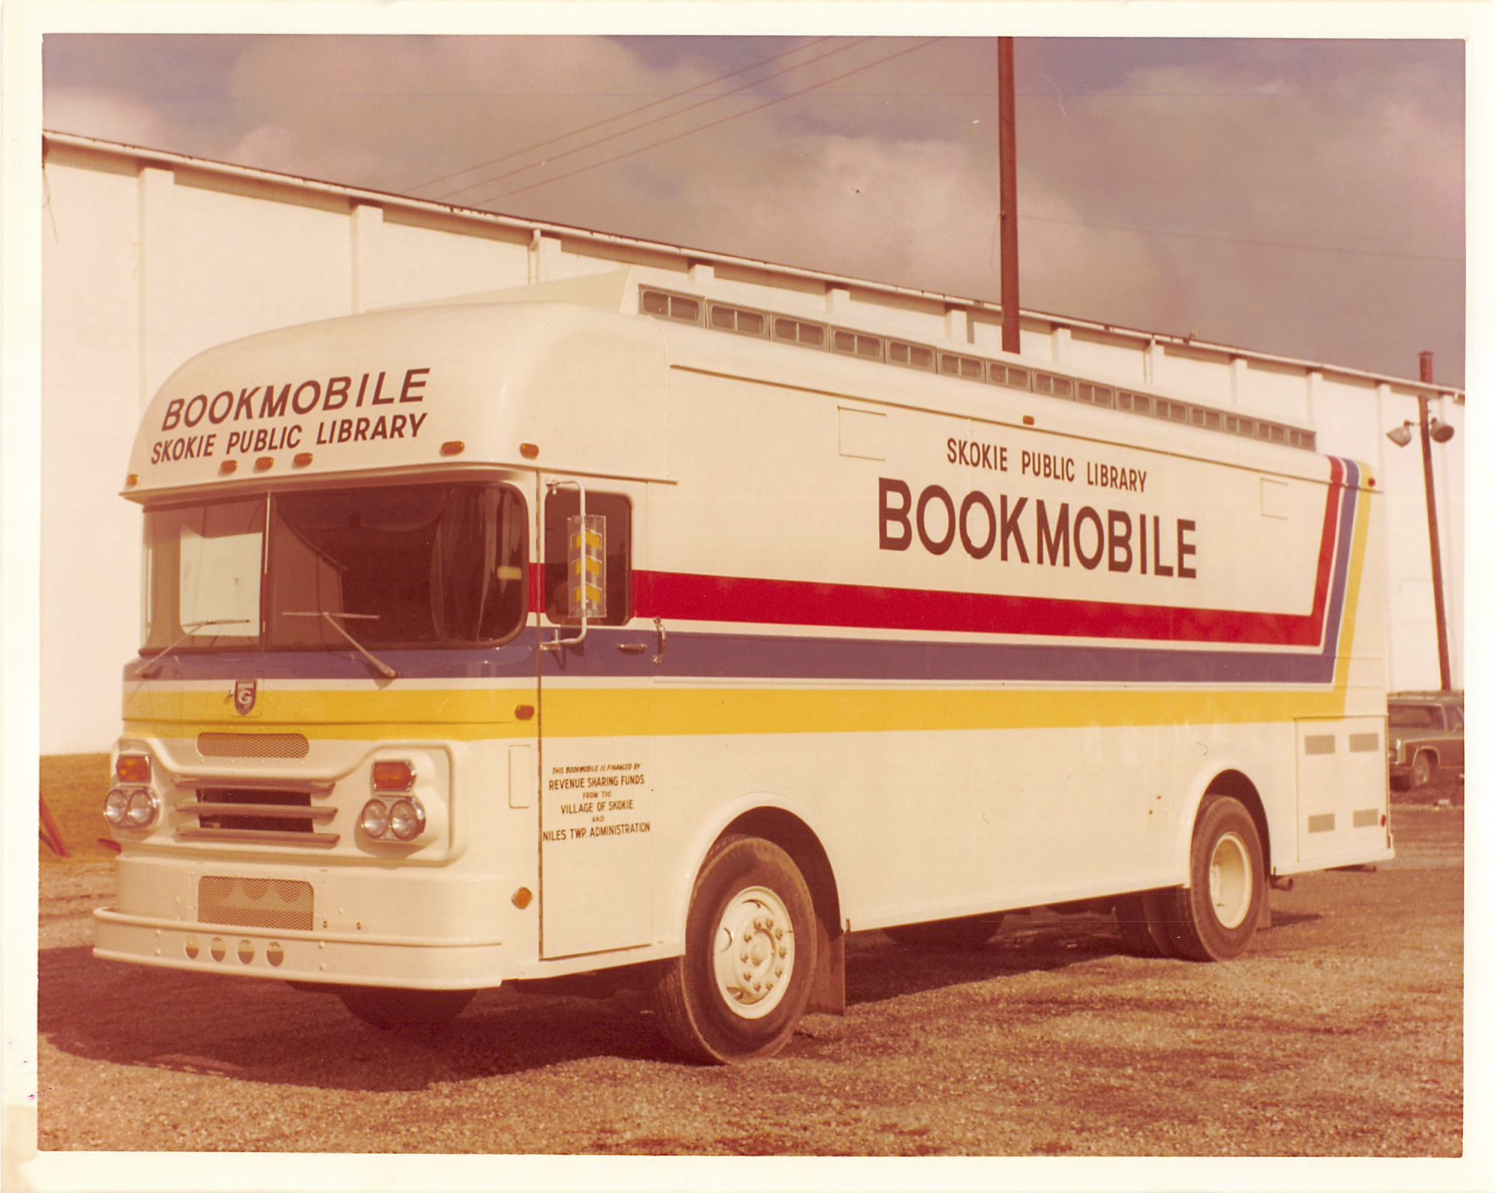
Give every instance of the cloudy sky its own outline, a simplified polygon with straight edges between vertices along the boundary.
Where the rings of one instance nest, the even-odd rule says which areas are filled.
[[[998,297],[996,40],[983,37],[862,37],[849,7],[843,33],[776,37],[211,36],[48,34],[43,43],[45,127],[302,175],[961,295]],[[1464,382],[1464,44],[1451,40],[1019,39],[1016,48],[1022,306],[1403,376],[1416,376],[1418,350],[1434,350],[1439,381]]]

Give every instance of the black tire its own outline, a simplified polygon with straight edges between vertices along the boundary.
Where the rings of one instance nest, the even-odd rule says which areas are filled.
[[[460,1015],[475,995],[475,990],[421,990],[369,987],[344,987],[337,992],[348,1011],[363,1022],[380,1030],[394,1030],[407,1027],[430,1027],[448,1023]]]
[[[1263,854],[1254,820],[1244,806],[1232,797],[1207,796],[1197,816],[1191,846],[1190,887],[1170,892],[1174,913],[1165,917],[1169,939],[1177,956],[1198,961],[1226,961],[1246,951],[1255,933],[1263,896]]]
[[[1141,897],[1144,921],[1155,955],[1165,958],[1180,958],[1184,956],[1175,944],[1171,923],[1179,914],[1176,897],[1178,892],[1172,889],[1146,891]]]
[[[735,836],[724,838],[708,857],[696,879],[687,918],[684,955],[664,963],[653,992],[656,1013],[667,1039],[689,1058],[710,1063],[733,1063],[776,1054],[789,1041],[807,1003],[815,974],[817,933],[812,900],[807,884],[792,858],[776,845],[755,837]]]
[[[1114,912],[1118,928],[1127,951],[1140,957],[1155,958],[1171,955],[1160,946],[1151,929],[1142,894],[1132,894],[1118,898],[1115,905]]]
[[[884,933],[901,946],[912,949],[934,951],[970,951],[983,947],[998,931],[1004,917],[1000,914],[988,914],[889,927],[883,929]]]
[[[1432,785],[1436,772],[1436,762],[1432,754],[1427,751],[1421,751],[1415,756],[1412,766],[1409,780],[1411,789],[1416,790],[1425,788]]]

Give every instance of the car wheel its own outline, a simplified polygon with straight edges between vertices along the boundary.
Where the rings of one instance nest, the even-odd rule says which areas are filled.
[[[392,1030],[408,1027],[429,1027],[447,1023],[455,1019],[471,1001],[477,991],[471,990],[422,990],[364,987],[347,987],[337,991],[347,1010],[363,1022],[381,1030]]]
[[[1243,954],[1255,933],[1263,895],[1263,857],[1256,825],[1246,808],[1232,797],[1207,796],[1196,821],[1191,848],[1190,886],[1171,893],[1175,912],[1166,918],[1169,939],[1177,956],[1200,961],[1221,961]]]
[[[1411,773],[1411,785],[1413,789],[1420,789],[1431,785],[1436,770],[1436,766],[1432,755],[1425,750],[1417,754],[1414,760]]]
[[[758,837],[736,836],[724,839],[706,861],[697,877],[687,917],[685,954],[664,964],[655,986],[653,1003],[667,1038],[684,1054],[705,1062],[732,1063],[775,1054],[787,1043],[807,1003],[816,966],[816,933],[812,898],[799,868],[783,849]]]
[[[982,947],[997,933],[1003,920],[1001,913],[956,918],[885,928],[884,933],[901,946],[912,949],[968,951]]]

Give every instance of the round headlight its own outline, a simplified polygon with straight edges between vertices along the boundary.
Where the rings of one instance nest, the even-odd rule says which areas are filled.
[[[132,827],[145,828],[156,820],[159,804],[154,792],[146,789],[138,789],[130,793],[126,809],[126,817]]]
[[[376,838],[383,837],[389,826],[389,816],[388,811],[382,800],[372,799],[365,804],[360,817],[360,826],[365,833],[371,837]]]
[[[395,837],[403,841],[410,841],[422,832],[425,825],[425,812],[419,801],[411,798],[402,798],[395,801],[390,809],[389,820],[390,829]]]
[[[104,815],[107,822],[114,826],[122,825],[125,820],[129,797],[129,792],[116,788],[107,793]]]

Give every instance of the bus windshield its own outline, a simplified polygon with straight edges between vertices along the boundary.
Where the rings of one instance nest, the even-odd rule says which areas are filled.
[[[167,650],[242,649],[350,649],[340,624],[364,647],[409,648],[496,644],[517,634],[527,611],[525,512],[522,497],[507,485],[490,483],[408,485],[309,491],[151,508],[145,512],[145,617],[143,655]]]

